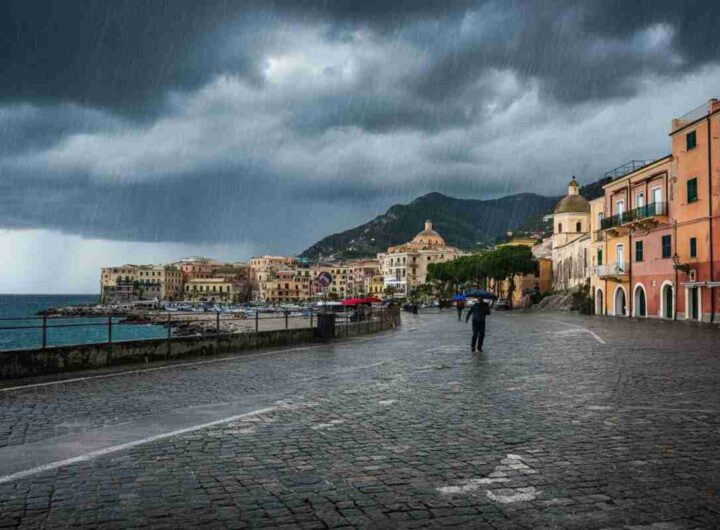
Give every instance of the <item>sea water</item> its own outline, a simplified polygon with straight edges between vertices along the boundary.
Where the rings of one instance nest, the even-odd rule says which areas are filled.
[[[38,311],[56,307],[84,304],[97,304],[99,295],[0,295],[0,351],[14,349],[37,348],[42,346],[42,318],[37,315]],[[47,346],[55,346],[77,344],[103,343],[108,341],[108,317],[94,317],[92,318],[48,318]],[[155,325],[120,324],[122,317],[113,318],[112,331],[112,342],[145,339],[167,337],[167,328]],[[7,329],[21,326],[40,326],[40,328],[26,329]],[[4,319],[17,319],[37,316],[33,320],[1,320]],[[51,327],[66,324],[73,324],[73,327]]]

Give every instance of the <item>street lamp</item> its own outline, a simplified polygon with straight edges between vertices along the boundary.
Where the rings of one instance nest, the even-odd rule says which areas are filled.
[[[673,265],[674,270],[679,271],[685,272],[686,274],[690,272],[691,268],[690,264],[682,263],[681,264],[679,256],[676,252],[672,257]]]

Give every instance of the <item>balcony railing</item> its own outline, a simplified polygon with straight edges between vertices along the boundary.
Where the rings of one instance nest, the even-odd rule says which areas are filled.
[[[601,221],[601,229],[605,230],[611,228],[623,225],[632,222],[657,216],[662,216],[667,215],[667,202],[655,202],[634,209],[629,211],[606,218]]]
[[[600,265],[596,267],[596,275],[600,277],[612,277],[623,276],[628,274],[627,267],[624,263],[607,263],[609,264]]]

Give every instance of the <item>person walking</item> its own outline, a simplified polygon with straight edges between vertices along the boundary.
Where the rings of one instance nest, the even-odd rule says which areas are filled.
[[[490,306],[482,299],[472,305],[472,306],[467,313],[466,320],[467,323],[472,315],[472,332],[471,351],[474,352],[482,352],[483,341],[484,342],[486,318],[490,313]]]
[[[457,300],[456,302],[456,306],[458,318],[460,322],[462,318],[462,314],[465,307],[465,302],[462,300]]]

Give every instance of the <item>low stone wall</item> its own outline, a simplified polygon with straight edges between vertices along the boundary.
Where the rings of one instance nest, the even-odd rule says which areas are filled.
[[[264,331],[257,333],[238,333],[215,336],[176,337],[169,339],[158,339],[121,342],[110,344],[93,344],[53,347],[45,349],[31,349],[0,352],[0,379],[9,379],[131,364],[240,352],[245,350],[310,343],[318,340],[316,328]],[[363,335],[394,328],[399,324],[399,311],[392,311],[379,320],[337,325],[335,336],[339,338]]]

